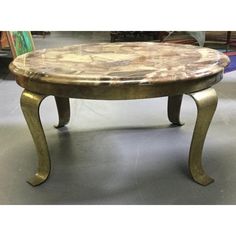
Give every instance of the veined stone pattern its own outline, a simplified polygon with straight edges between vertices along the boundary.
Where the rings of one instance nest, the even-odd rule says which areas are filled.
[[[222,53],[213,49],[189,45],[149,42],[126,42],[124,43],[109,43],[83,44],[51,49],[37,50],[17,57],[12,63],[15,74],[46,82],[64,84],[81,84],[94,85],[107,84],[111,85],[126,84],[155,84],[166,83],[181,80],[192,80],[205,77],[219,73],[229,64],[229,58]]]

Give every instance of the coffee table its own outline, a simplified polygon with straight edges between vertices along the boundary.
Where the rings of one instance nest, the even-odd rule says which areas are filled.
[[[228,57],[216,50],[188,45],[147,42],[130,43],[105,43],[76,45],[53,49],[38,50],[19,56],[10,64],[9,68],[16,76],[16,81],[24,90],[21,97],[21,107],[36,146],[38,158],[38,166],[35,175],[28,181],[31,185],[36,186],[46,181],[50,172],[50,158],[47,144],[39,113],[40,104],[45,97],[51,95],[55,96],[59,117],[59,122],[56,128],[64,127],[69,121],[70,115],[69,98],[95,99],[106,100],[141,99],[168,96],[168,118],[174,125],[182,125],[179,118],[182,98],[183,94],[190,95],[196,103],[198,111],[189,154],[189,172],[193,179],[201,185],[208,185],[214,180],[205,173],[202,164],[202,151],[206,135],[217,105],[217,96],[215,90],[211,87],[222,79],[224,67],[228,65],[229,61]]]

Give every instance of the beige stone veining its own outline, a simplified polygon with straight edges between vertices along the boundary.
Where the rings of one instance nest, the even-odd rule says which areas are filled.
[[[222,53],[212,49],[188,45],[148,42],[126,43],[110,43],[88,44],[76,45],[55,49],[39,50],[19,56],[12,63],[15,73],[34,79],[45,81],[50,78],[51,82],[57,83],[90,84],[99,84],[108,83],[112,84],[129,83],[137,84],[142,83],[160,83],[179,80],[190,80],[205,77],[219,73],[229,64],[229,58]]]

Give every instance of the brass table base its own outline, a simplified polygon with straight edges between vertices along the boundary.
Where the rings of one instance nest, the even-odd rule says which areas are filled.
[[[168,117],[170,121],[174,125],[180,126],[185,124],[180,122],[180,111],[182,100],[183,95],[178,95],[174,96],[169,96],[168,99]]]
[[[197,106],[198,112],[192,139],[189,156],[189,170],[191,175],[196,182],[201,184],[205,186],[213,182],[214,180],[206,174],[203,168],[201,159],[203,146],[207,132],[216,109],[218,99],[216,93],[214,89],[211,88],[203,91],[190,94],[190,95],[194,100]]]
[[[35,144],[38,156],[38,167],[36,172],[34,176],[27,181],[30,185],[36,186],[46,181],[50,173],[51,166],[50,161],[50,157],[47,144],[46,139],[43,128],[41,122],[39,111],[40,105],[43,99],[47,97],[46,95],[41,95],[37,94],[24,90],[21,96],[21,106],[24,116],[29,128]],[[54,128],[58,128],[62,127],[68,123],[70,118],[70,113],[69,98],[65,98],[55,97],[55,99],[58,111],[59,121],[58,125]]]
[[[205,186],[215,181],[205,173],[202,164],[202,151],[206,135],[217,105],[217,96],[215,90],[211,88],[189,94],[194,100],[197,106],[198,111],[189,154],[189,172],[195,182]],[[47,95],[41,95],[25,90],[24,90],[21,97],[21,107],[35,144],[38,156],[38,167],[35,175],[28,181],[31,185],[36,186],[46,181],[50,173],[50,157],[47,144],[46,139],[40,119],[39,108],[42,101]],[[182,95],[176,95],[174,96],[169,96],[168,101],[168,119],[175,125],[184,125],[180,121],[179,117],[180,113],[182,99]],[[70,113],[69,98],[55,97],[59,118],[59,122],[56,128],[62,127],[68,123],[70,118]]]

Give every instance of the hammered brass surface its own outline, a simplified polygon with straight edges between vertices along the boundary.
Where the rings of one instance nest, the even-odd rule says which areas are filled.
[[[181,106],[183,95],[178,95],[174,96],[169,96],[168,99],[168,117],[170,121],[174,125],[180,126],[184,124],[180,120],[180,112]]]
[[[59,120],[58,125],[54,126],[55,128],[59,128],[63,127],[67,124],[69,123],[70,117],[70,107],[69,98],[55,97],[56,105],[57,105],[58,115]]]
[[[213,182],[214,180],[206,174],[203,168],[202,163],[202,151],[206,135],[216,108],[218,99],[215,91],[212,87],[203,91],[191,94],[190,95],[194,100],[197,106],[198,113],[192,139],[189,155],[189,170],[191,175],[196,182],[200,184],[205,186]]]
[[[45,182],[49,175],[50,171],[50,159],[49,152],[47,144],[46,139],[41,122],[39,112],[39,108],[42,101],[46,96],[32,93],[32,92],[24,90],[21,97],[21,108],[23,112],[25,119],[27,123],[33,139],[35,144],[38,156],[38,165],[36,173],[33,177],[28,180],[28,181],[31,185],[36,186],[44,182]]]

